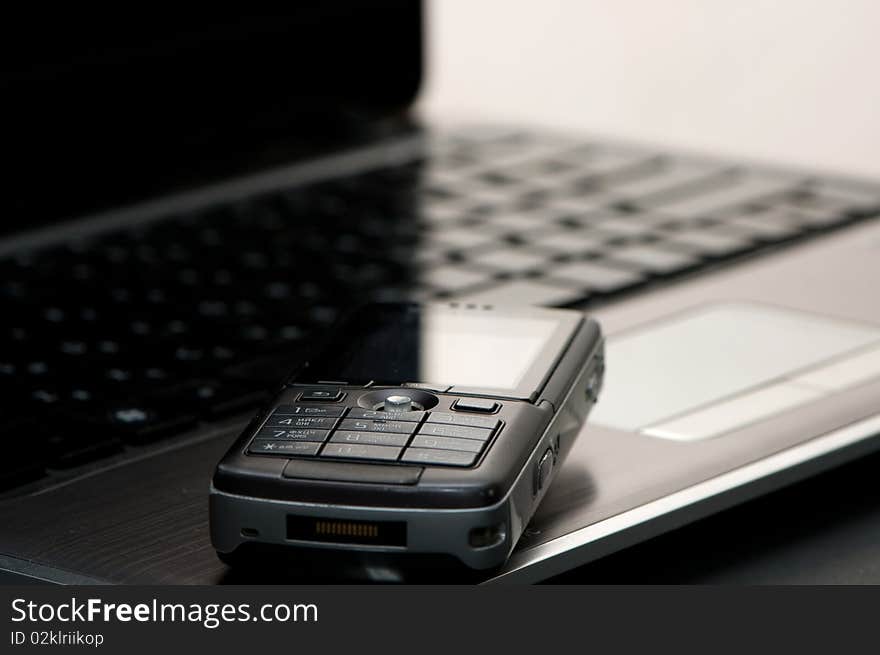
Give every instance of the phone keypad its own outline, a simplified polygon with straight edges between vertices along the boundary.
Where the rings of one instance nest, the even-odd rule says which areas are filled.
[[[432,423],[445,424],[478,428],[493,430],[499,425],[499,420],[495,418],[476,416],[468,416],[443,412],[431,412],[427,419],[427,423]]]
[[[388,412],[375,410],[368,410],[360,408],[352,408],[346,415],[346,419],[367,419],[386,420],[390,417]],[[393,412],[394,420],[412,422],[421,422],[429,412],[419,411],[407,411],[405,412]]]
[[[329,417],[302,415],[292,415],[280,414],[274,413],[265,424],[265,427],[292,428],[306,428],[331,429],[339,419],[334,417]]]
[[[324,430],[308,428],[300,428],[290,429],[263,427],[255,436],[256,439],[265,439],[291,441],[311,441],[323,443],[329,434],[330,430]]]
[[[345,413],[346,407],[343,405],[320,405],[298,404],[296,405],[283,405],[276,408],[274,414],[301,415],[331,417],[340,417]]]
[[[360,444],[328,443],[321,453],[321,457],[331,457],[393,461],[399,458],[402,448],[384,446]]]
[[[470,466],[477,459],[477,454],[466,452],[435,449],[413,448],[408,448],[400,460],[407,463],[413,463],[429,465],[464,466]]]
[[[460,439],[475,440],[482,442],[488,441],[494,430],[467,426],[443,424],[425,423],[418,430],[418,434],[440,437],[451,437]]]
[[[384,433],[337,430],[330,439],[331,442],[351,443],[355,443],[371,445],[380,445],[402,447],[406,445],[410,438],[409,434]]]
[[[463,439],[447,437],[435,437],[431,436],[417,435],[411,443],[411,447],[416,448],[423,448],[449,450],[478,453],[482,450],[484,442],[472,439]]]
[[[475,463],[501,424],[497,418],[459,415],[447,412],[412,411],[395,413],[346,407],[341,405],[299,403],[278,406],[266,420],[248,446],[247,453],[252,455],[292,457],[315,457],[344,460],[369,460],[387,462],[395,461],[425,465],[468,467]]]
[[[339,426],[339,430],[346,430],[364,432],[384,432],[411,435],[419,423],[395,420],[351,419],[347,418],[342,420]]]
[[[298,456],[297,455],[313,456],[317,454],[321,446],[321,442],[304,442],[282,441],[274,441],[262,439],[254,439],[250,444],[248,452],[252,454],[269,455]]]

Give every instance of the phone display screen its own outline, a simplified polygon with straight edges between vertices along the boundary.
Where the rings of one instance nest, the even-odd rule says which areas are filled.
[[[414,305],[368,305],[350,317],[329,341],[323,350],[297,378],[298,382],[338,381],[354,384],[396,385],[406,383],[421,383],[442,386],[470,387],[508,391],[518,388],[528,372],[533,369],[561,324],[557,319],[546,316],[510,315],[488,311],[458,311],[441,307],[421,307]]]

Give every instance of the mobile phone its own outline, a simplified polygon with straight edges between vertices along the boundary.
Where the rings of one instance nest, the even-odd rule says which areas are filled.
[[[233,563],[260,550],[259,545],[316,548],[393,554],[416,553],[453,556],[471,568],[487,569],[505,562],[570,449],[599,394],[604,368],[602,335],[598,323],[579,311],[536,308],[507,308],[450,303],[420,304],[368,304],[349,315],[290,377],[272,402],[256,416],[216,467],[210,493],[211,542],[223,560]]]

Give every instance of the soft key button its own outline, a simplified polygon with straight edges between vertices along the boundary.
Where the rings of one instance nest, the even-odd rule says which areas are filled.
[[[489,414],[494,413],[499,407],[499,403],[493,400],[478,398],[459,398],[452,407],[453,410],[458,411],[473,412]]]
[[[303,391],[300,395],[300,401],[307,401],[330,402],[340,400],[343,396],[342,391],[338,388],[317,388]]]

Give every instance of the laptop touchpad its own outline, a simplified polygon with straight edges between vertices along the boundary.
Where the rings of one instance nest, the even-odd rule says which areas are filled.
[[[590,422],[664,438],[688,441],[717,436],[847,386],[880,376],[880,328],[782,308],[755,304],[722,304],[662,319],[645,327],[610,337],[607,344],[607,368],[604,390]]]

